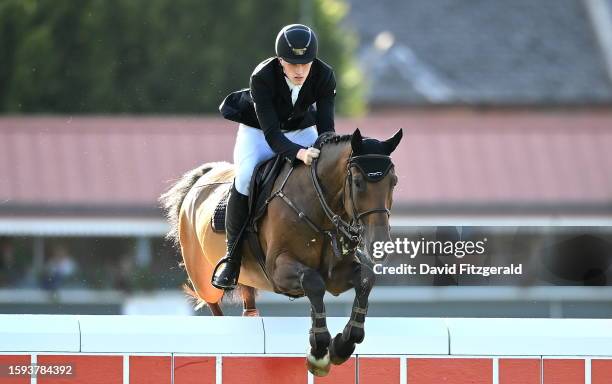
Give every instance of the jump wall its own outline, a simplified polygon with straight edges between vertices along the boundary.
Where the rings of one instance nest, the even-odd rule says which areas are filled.
[[[308,348],[309,318],[177,317],[169,316],[73,316],[51,315],[0,315],[0,384],[34,383],[39,384],[136,384],[229,384],[342,383],[382,384],[612,384],[612,320],[534,319],[410,318],[368,318],[366,322],[366,338],[349,361],[341,366],[333,366],[329,375],[323,378],[314,377],[306,371],[305,354]],[[72,375],[10,376],[8,366],[41,365],[72,366]],[[332,336],[341,331],[347,318],[329,318],[328,325]]]

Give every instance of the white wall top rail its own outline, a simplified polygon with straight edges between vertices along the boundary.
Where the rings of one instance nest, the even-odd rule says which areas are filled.
[[[150,316],[82,316],[60,315],[0,315],[0,352],[133,353],[261,354],[285,354],[306,353],[310,318],[282,317],[247,318],[236,317]],[[594,319],[514,319],[480,318],[391,318],[371,317],[366,320],[366,337],[364,343],[358,346],[355,353],[366,355],[450,355],[580,356],[612,356],[612,320]],[[328,324],[332,337],[343,329],[348,318],[329,318]]]

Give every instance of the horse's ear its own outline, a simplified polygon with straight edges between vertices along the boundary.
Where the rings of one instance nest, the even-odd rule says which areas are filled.
[[[352,136],[351,145],[353,152],[354,153],[359,153],[361,152],[362,142],[362,136],[359,129],[358,128],[353,132]]]
[[[403,136],[403,130],[400,128],[392,137],[382,143],[385,149],[385,152],[389,155],[394,151],[401,140]]]

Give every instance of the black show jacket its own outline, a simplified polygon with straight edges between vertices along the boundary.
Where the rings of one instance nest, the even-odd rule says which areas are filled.
[[[250,87],[231,93],[225,98],[220,106],[220,111],[225,118],[234,121],[253,127],[262,129],[267,142],[276,153],[284,156],[295,162],[297,151],[303,147],[287,139],[281,130],[291,131],[305,128],[316,125],[319,134],[329,131],[334,131],[334,103],[336,83],[333,70],[329,65],[318,59],[313,60],[309,74],[301,88],[296,103],[292,105],[290,90],[286,82],[284,73],[277,57],[271,57],[260,63],[255,69],[250,78]]]

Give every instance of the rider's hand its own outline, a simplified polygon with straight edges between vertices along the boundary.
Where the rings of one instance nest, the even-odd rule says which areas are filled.
[[[320,150],[312,147],[310,147],[306,149],[300,149],[297,153],[296,157],[307,165],[309,165],[312,163],[313,159],[318,158],[320,153]]]

